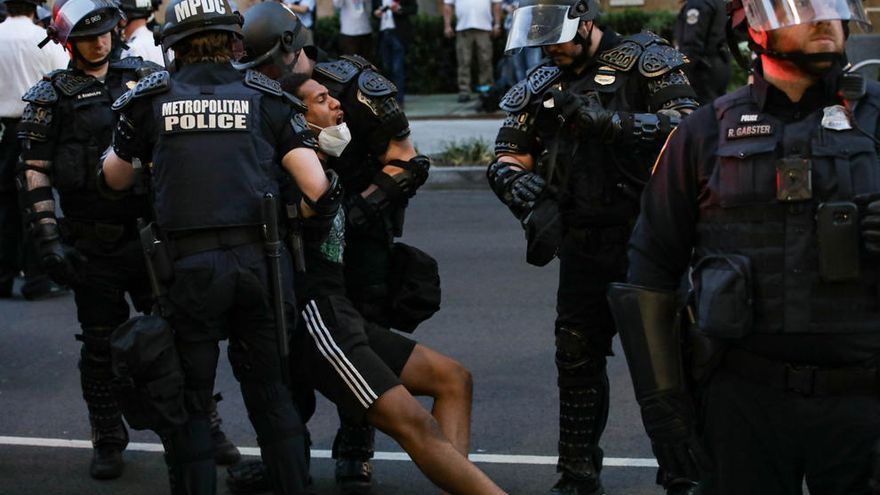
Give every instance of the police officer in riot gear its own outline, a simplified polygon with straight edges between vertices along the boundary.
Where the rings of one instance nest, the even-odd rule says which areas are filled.
[[[599,475],[603,456],[599,443],[608,413],[608,386],[606,363],[615,329],[604,295],[608,284],[625,277],[625,244],[638,209],[638,198],[649,169],[665,137],[683,115],[697,106],[694,93],[682,71],[686,59],[663,39],[649,32],[623,37],[597,24],[598,2],[591,0],[530,0],[522,3],[514,13],[506,50],[540,45],[549,59],[529,72],[527,79],[512,87],[500,104],[508,113],[495,141],[496,160],[486,171],[491,188],[524,225],[528,238],[527,261],[542,266],[558,255],[560,259],[560,276],[555,327],[560,408],[559,459],[557,469],[562,475],[551,494],[604,494]]]
[[[315,64],[306,53],[310,47],[299,19],[281,5],[266,1],[251,8],[244,15],[244,55],[237,65],[240,69],[254,68],[273,78],[280,78],[292,73],[309,74],[318,82],[326,86],[345,111],[345,123],[327,128],[311,127],[323,144],[332,140],[337,146],[350,138],[350,142],[338,148],[338,156],[329,156],[327,165],[338,173],[346,192],[344,203],[347,214],[345,275],[349,297],[363,316],[373,322],[389,327],[387,312],[389,259],[393,238],[400,235],[405,204],[426,180],[430,163],[427,157],[417,155],[410,139],[408,121],[395,99],[396,88],[365,59],[355,56]],[[357,424],[341,415],[341,426],[333,445],[333,457],[337,460],[336,477],[344,493],[368,492],[371,482],[374,429],[365,423]],[[231,471],[232,479],[239,474]]]
[[[690,116],[667,141],[643,197],[644,204],[630,243],[628,284],[615,284],[609,292],[647,431],[659,463],[670,478],[701,479],[706,494],[759,494],[800,493],[804,481],[812,494],[868,494],[872,452],[880,436],[878,276],[876,250],[880,155],[880,85],[843,70],[845,36],[851,26],[868,24],[862,2],[745,0],[731,3],[732,27],[746,31],[758,56],[753,83],[724,96]],[[689,271],[694,291],[683,334],[678,319],[677,288],[684,272]]]
[[[103,162],[107,185],[116,191],[130,188],[135,163],[150,168],[157,224],[169,242],[174,263],[168,289],[169,321],[172,325],[185,379],[184,397],[189,417],[186,423],[158,429],[165,448],[172,490],[174,494],[216,492],[215,462],[204,454],[210,442],[208,412],[219,352],[219,340],[230,336],[229,354],[275,493],[304,494],[307,475],[304,428],[285,384],[284,356],[278,350],[285,337],[281,315],[294,307],[289,252],[281,251],[279,270],[270,270],[263,247],[271,221],[262,213],[264,202],[278,197],[281,178],[291,175],[303,193],[304,213],[332,217],[338,207],[338,189],[328,190],[329,182],[309,142],[306,123],[277,83],[255,71],[239,72],[230,65],[235,40],[240,37],[242,19],[225,0],[179,0],[168,5],[160,38],[164,49],[175,50],[175,75],[162,71],[149,76],[113,104],[119,115],[112,151]]]
[[[113,120],[110,104],[140,78],[159,68],[138,59],[110,60],[110,33],[122,15],[113,4],[104,0],[71,0],[56,10],[49,32],[51,39],[66,46],[73,60],[70,68],[52,72],[30,89],[22,98],[28,103],[17,132],[22,144],[22,165],[18,179],[25,221],[37,245],[38,256],[54,280],[73,287],[82,334],[76,337],[83,343],[79,365],[83,393],[89,412],[94,450],[90,473],[93,478],[106,479],[119,477],[123,468],[122,452],[128,442],[128,436],[111,389],[109,342],[111,331],[129,317],[129,305],[125,298],[127,291],[138,312],[150,309],[150,294],[136,235],[136,218],[148,216],[149,209],[142,191],[113,200],[102,197],[97,188],[96,169],[102,152],[110,144]],[[65,217],[56,220],[53,188],[58,192]]]
[[[675,25],[675,42],[677,47],[690,61],[684,69],[702,105],[725,93],[731,74],[730,65],[731,57],[726,40],[726,24],[727,18],[725,0],[684,0]]]

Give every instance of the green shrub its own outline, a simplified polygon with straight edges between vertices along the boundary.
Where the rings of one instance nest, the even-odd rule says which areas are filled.
[[[413,94],[450,93],[457,92],[456,59],[454,39],[448,39],[443,36],[443,19],[439,16],[419,15],[413,18],[413,39],[407,47],[405,66],[406,70],[406,92]],[[627,9],[602,15],[599,24],[610,27],[621,34],[633,34],[645,29],[653,31],[667,38],[671,37],[677,13],[666,11],[646,12],[640,9]],[[318,18],[314,27],[315,43],[332,55],[337,54],[338,24],[337,16]],[[493,41],[494,60],[498,61],[502,57],[505,38],[501,37]],[[376,59],[377,65],[382,62]]]
[[[494,144],[486,140],[479,138],[469,138],[471,139],[454,140],[444,143],[444,147],[441,152],[433,155],[435,165],[446,166],[464,166],[489,163],[495,158],[494,149]]]

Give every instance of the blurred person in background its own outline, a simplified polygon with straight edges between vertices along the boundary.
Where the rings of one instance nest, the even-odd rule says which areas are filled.
[[[63,289],[51,281],[42,271],[37,260],[31,256],[34,250],[21,248],[27,241],[22,225],[18,194],[15,185],[15,173],[21,149],[15,131],[26,105],[21,96],[44,75],[67,66],[69,57],[60,46],[54,44],[42,50],[36,45],[46,36],[46,31],[35,23],[38,8],[44,3],[40,0],[18,0],[0,3],[7,11],[9,17],[0,26],[0,71],[3,75],[3,85],[0,91],[0,297],[11,298],[14,279],[23,269],[25,273],[25,283],[21,290],[23,297],[30,299],[63,293]]]
[[[487,92],[493,83],[493,49],[491,39],[501,35],[501,0],[444,0],[443,14],[444,22],[444,35],[448,38],[456,37],[456,52],[458,68],[458,102],[466,102],[470,100],[472,87],[471,74],[472,61],[476,58],[478,66],[478,92]],[[455,29],[452,26],[453,15],[456,20]]]
[[[339,11],[340,29],[338,45],[340,55],[359,55],[373,62],[374,56],[372,33],[372,28],[370,16],[371,6],[367,0],[333,0],[333,7]]]

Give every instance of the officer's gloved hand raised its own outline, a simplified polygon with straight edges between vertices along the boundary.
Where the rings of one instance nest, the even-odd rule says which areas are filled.
[[[544,107],[554,109],[560,122],[572,122],[584,131],[593,135],[604,141],[611,141],[616,135],[621,126],[620,119],[616,113],[607,110],[596,104],[592,103],[584,96],[557,89],[551,89],[545,94]]]
[[[696,422],[694,409],[690,398],[684,393],[662,393],[650,398],[642,399],[640,404],[643,422],[652,444],[652,448],[659,464],[667,474],[667,479],[682,478],[692,480],[701,480],[701,475],[712,470],[712,464],[704,448],[701,440],[696,433]]]
[[[858,205],[861,219],[860,224],[860,229],[863,245],[868,254],[880,257],[880,193],[869,193],[856,196],[853,201]]]
[[[80,277],[80,268],[86,260],[82,255],[72,248],[62,244],[57,224],[51,223],[43,223],[35,226],[33,236],[38,245],[38,250],[42,265],[55,283],[69,286],[77,283]]]

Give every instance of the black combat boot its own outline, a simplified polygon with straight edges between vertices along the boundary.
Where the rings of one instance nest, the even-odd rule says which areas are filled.
[[[595,386],[560,389],[560,423],[559,460],[557,469],[563,476],[550,492],[551,495],[605,495],[600,479],[600,472],[602,467],[603,451],[596,445],[604,428],[607,416],[607,381]]]
[[[120,422],[117,426],[111,429],[104,429],[92,428],[93,455],[90,465],[90,476],[95,479],[105,480],[118,478],[123,473],[124,464],[122,453],[129,442],[127,431],[124,425]]]
[[[221,428],[222,424],[222,420],[217,410],[217,402],[222,401],[222,395],[218,393],[213,398],[209,418],[211,426],[211,435],[213,446],[214,458],[217,465],[229,466],[238,463],[241,458],[241,454],[237,448],[226,436]]]
[[[210,420],[206,417],[191,417],[185,425],[160,434],[165,451],[165,461],[168,469],[171,495],[216,495],[216,470],[212,445]]]
[[[371,459],[374,453],[374,443],[375,429],[367,424],[361,425],[352,424],[340,415],[341,424],[332,446],[332,457],[336,459],[335,476],[341,495],[362,495],[371,493],[372,477],[372,466]]]
[[[113,327],[83,327],[83,334],[75,337],[82,342],[81,357],[79,364],[83,397],[88,406],[94,452],[89,471],[91,476],[96,479],[114,479],[122,474],[124,464],[122,454],[128,443],[128,435],[119,409],[112,391],[111,383],[113,378],[110,365],[109,340]]]

